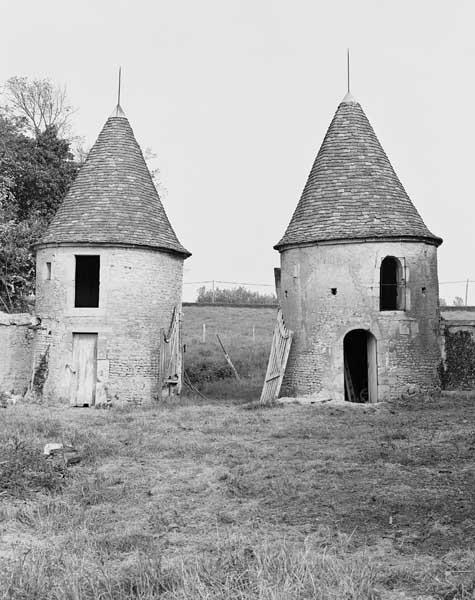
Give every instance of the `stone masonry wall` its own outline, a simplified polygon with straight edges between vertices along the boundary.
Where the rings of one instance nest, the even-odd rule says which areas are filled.
[[[26,390],[30,382],[32,361],[34,331],[31,326],[32,324],[32,316],[28,314],[9,314],[0,312],[0,392],[19,394],[23,394]]]
[[[180,256],[153,250],[136,248],[82,247],[62,247],[41,248],[37,254],[37,283],[36,312],[41,321],[35,345],[35,365],[46,352],[48,359],[48,375],[44,389],[44,397],[68,403],[71,373],[73,333],[98,333],[97,362],[98,380],[107,386],[108,396],[115,403],[150,401],[158,395],[159,336],[160,328],[169,328],[174,306],[181,304],[183,260]],[[99,308],[74,308],[75,254],[100,255],[100,291]],[[51,280],[47,278],[46,262],[51,262]]]
[[[378,399],[382,400],[397,397],[406,392],[429,391],[439,386],[438,369],[440,362],[437,259],[435,246],[414,242],[367,242],[303,247],[286,250],[281,255],[281,281],[280,300],[286,325],[295,332],[281,395],[312,395],[340,399],[344,397],[344,375],[343,338],[352,329],[368,329],[377,339]],[[405,278],[406,310],[380,312],[379,307],[381,261],[387,256],[397,256],[405,266]],[[332,294],[332,288],[336,288],[336,295]]]

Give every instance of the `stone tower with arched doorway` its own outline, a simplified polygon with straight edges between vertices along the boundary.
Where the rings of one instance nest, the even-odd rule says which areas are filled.
[[[360,105],[351,95],[347,94],[337,109],[313,166],[300,200],[283,237],[275,247],[281,255],[280,281],[278,295],[286,324],[294,333],[281,395],[306,395],[324,398],[372,401],[391,399],[407,393],[432,390],[438,386],[438,367],[440,362],[437,248],[443,241],[429,231],[401,184]]]
[[[36,331],[34,362],[35,377],[42,378],[42,392],[48,398],[79,406],[95,404],[106,397],[120,403],[148,401],[159,395],[160,330],[169,328],[174,315],[181,306],[183,262],[190,254],[180,243],[168,219],[141,151],[128,120],[119,105],[105,124],[66,197],[37,247],[36,313],[41,325]]]

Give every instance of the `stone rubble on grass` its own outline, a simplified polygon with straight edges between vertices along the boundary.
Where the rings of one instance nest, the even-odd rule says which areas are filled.
[[[64,461],[66,466],[74,465],[80,462],[82,457],[78,451],[72,446],[65,445],[61,443],[49,443],[45,445],[43,453],[47,458],[62,458]]]
[[[10,393],[4,392],[0,392],[0,408],[6,408],[9,406],[14,406],[22,399],[21,395]]]
[[[44,447],[44,449],[43,454],[47,456],[54,455],[59,450],[63,449],[63,444],[61,443],[47,443]]]
[[[340,407],[351,409],[360,408],[373,410],[381,408],[387,407],[388,403],[387,402],[363,403],[350,402],[343,399],[336,398],[332,399],[327,396],[317,395],[312,396],[294,397],[282,397],[277,399],[275,403],[282,404],[315,405],[323,405],[333,407]]]

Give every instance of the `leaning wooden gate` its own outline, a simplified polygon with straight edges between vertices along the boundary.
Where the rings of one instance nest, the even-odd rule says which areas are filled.
[[[180,394],[182,387],[182,376],[183,368],[181,334],[181,314],[179,308],[175,307],[173,313],[170,327],[167,334],[164,329],[160,329],[160,370],[159,374],[160,382],[161,396],[165,395]]]
[[[265,403],[272,402],[278,398],[290,350],[293,334],[293,332],[287,329],[284,322],[281,309],[279,309],[277,315],[277,320],[274,331],[270,355],[264,384],[261,395],[260,402]]]

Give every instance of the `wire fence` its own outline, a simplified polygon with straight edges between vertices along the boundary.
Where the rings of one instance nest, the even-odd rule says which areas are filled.
[[[275,284],[266,282],[245,282],[210,279],[212,280],[190,281],[185,281],[184,300],[188,302],[193,302],[197,299],[199,287],[208,286],[211,291],[211,296],[215,298],[215,292],[222,286],[232,286],[232,288],[243,287],[252,289],[266,295],[275,294]],[[449,306],[468,306],[475,305],[474,280],[469,278],[461,280],[439,281],[439,294],[441,302]],[[412,281],[408,282],[413,285],[420,283],[423,287],[428,283],[425,281]],[[374,282],[367,282],[366,285],[372,289],[374,286]]]
[[[212,280],[203,280],[205,281],[200,281],[184,282],[185,285],[193,285],[212,284],[213,286],[216,284],[228,284],[240,286],[251,286],[270,287],[274,287],[274,284],[266,283],[260,283],[238,282],[234,281]]]

